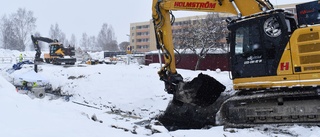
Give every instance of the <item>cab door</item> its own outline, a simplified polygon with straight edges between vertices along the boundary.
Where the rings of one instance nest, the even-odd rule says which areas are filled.
[[[285,47],[289,40],[288,25],[285,20],[285,16],[280,13],[275,14],[271,14],[264,16],[257,17],[252,19],[243,21],[230,25],[229,29],[231,33],[230,37],[231,57],[231,66],[232,74],[233,78],[243,78],[265,76],[272,76],[277,75],[277,69],[282,55]]]

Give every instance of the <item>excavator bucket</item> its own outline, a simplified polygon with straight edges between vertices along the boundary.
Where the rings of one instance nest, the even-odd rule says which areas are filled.
[[[201,128],[207,125],[215,125],[215,117],[222,103],[226,98],[225,94],[220,94],[225,90],[225,86],[219,82],[215,79],[207,75],[201,73],[195,78],[189,82],[180,82],[178,85],[173,97],[173,99],[169,104],[167,108],[164,113],[159,116],[158,119],[168,130],[184,129],[195,128]]]
[[[174,94],[174,99],[182,102],[185,103],[201,106],[208,106],[214,103],[220,95],[225,89],[226,87],[218,81],[212,77],[211,76],[200,73],[196,78],[189,82],[181,82],[178,84],[178,88]]]

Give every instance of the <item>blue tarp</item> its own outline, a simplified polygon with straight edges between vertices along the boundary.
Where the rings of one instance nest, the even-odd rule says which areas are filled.
[[[23,64],[32,64],[34,63],[28,60],[26,61],[20,62],[13,65],[12,69],[17,70],[21,69]]]

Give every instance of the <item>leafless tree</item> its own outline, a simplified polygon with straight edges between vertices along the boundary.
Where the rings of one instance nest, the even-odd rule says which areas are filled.
[[[76,36],[73,34],[72,33],[70,41],[70,45],[75,47],[77,44]]]
[[[90,49],[93,51],[97,51],[101,50],[101,47],[98,47],[96,43],[96,37],[95,36],[91,36],[88,38],[89,48]]]
[[[1,22],[1,39],[4,47],[11,49],[22,51],[24,51],[30,40],[30,35],[33,34],[34,30],[36,26],[35,21],[36,23],[36,19],[37,18],[33,17],[33,13],[32,11],[28,11],[24,8],[19,8],[16,13],[11,14],[8,18],[6,16],[2,17]]]
[[[1,32],[1,36],[2,48],[7,49],[9,49],[14,50],[19,49],[19,44],[17,40],[18,39],[16,34],[15,32],[15,28],[13,22],[5,16],[4,15],[1,19],[1,27],[0,25]]]
[[[197,63],[195,66],[195,70],[197,70],[200,64],[202,59],[206,56],[209,51],[215,51],[217,50],[226,51],[226,48],[224,43],[223,40],[226,36],[226,24],[223,20],[219,15],[220,14],[211,13],[206,16],[206,18],[202,19],[199,18],[195,20],[190,20],[187,26],[181,26],[181,28],[176,32],[174,32],[174,42],[176,46],[176,48],[181,49],[183,49],[183,52],[191,51],[195,54],[197,55],[198,59],[197,58]]]
[[[16,32],[18,39],[19,43],[21,44],[20,51],[24,50],[27,44],[30,40],[30,34],[32,34],[36,26],[35,21],[36,23],[36,19],[37,18],[33,17],[33,13],[32,11],[28,11],[24,8],[19,8],[17,12],[12,15],[14,25],[15,25]]]
[[[66,37],[65,33],[63,32],[62,31],[59,27],[58,23],[54,24],[56,25],[51,25],[49,32],[50,38],[52,39],[56,39],[61,43],[66,46],[70,45],[70,44],[67,38]]]
[[[85,32],[84,34],[83,32],[82,37],[80,41],[80,45],[81,49],[83,49],[85,51],[96,51],[101,50],[100,47],[97,46],[97,44],[95,36],[88,36]]]
[[[84,51],[88,51],[89,49],[88,35],[85,33],[84,34],[83,32],[82,37],[80,41],[80,46]]]
[[[116,40],[112,40],[111,42],[107,44],[107,47],[111,48],[110,49],[110,51],[119,51],[119,48]]]
[[[106,23],[105,22],[102,26],[102,27],[98,35],[97,41],[97,45],[103,50],[114,51],[118,51],[119,49],[117,45],[117,43],[114,31],[111,25],[110,26]]]
[[[119,50],[122,51],[126,51],[128,46],[130,45],[130,43],[126,41],[122,42],[119,44]]]

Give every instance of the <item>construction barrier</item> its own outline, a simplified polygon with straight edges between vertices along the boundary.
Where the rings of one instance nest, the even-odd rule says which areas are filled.
[[[13,59],[10,57],[0,57],[0,63],[3,64],[8,64],[12,63]]]
[[[29,61],[33,62],[34,61],[34,57],[23,57],[23,60],[21,61]],[[16,62],[19,62],[19,57],[17,57],[16,60]]]

